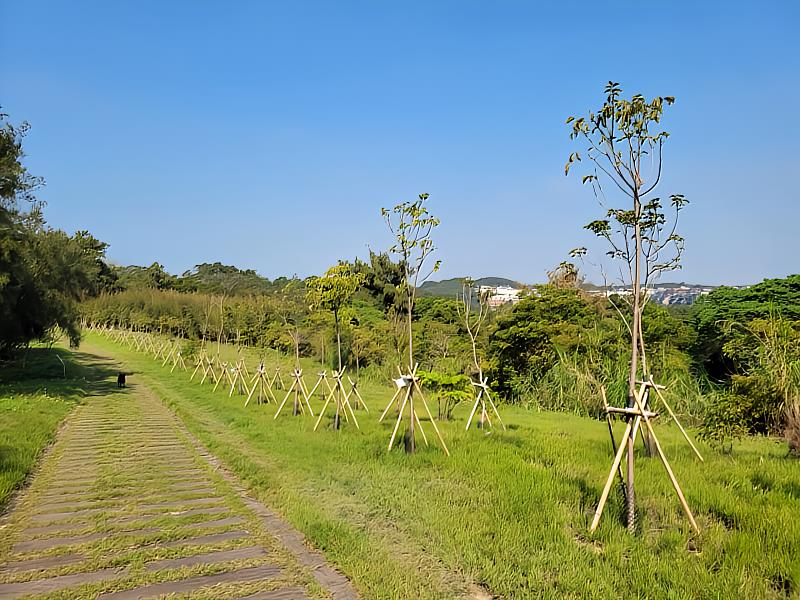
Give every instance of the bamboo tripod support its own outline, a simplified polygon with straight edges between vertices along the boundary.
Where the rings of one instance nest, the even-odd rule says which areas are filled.
[[[203,349],[199,354],[193,371],[190,377],[190,381],[194,380],[195,376],[196,376],[201,368],[205,374],[206,367],[207,355]]]
[[[229,376],[230,386],[228,397],[232,397],[235,390],[241,395],[245,395],[249,396],[249,390],[246,378],[246,366],[241,358],[235,364],[231,371],[232,374]]]
[[[208,378],[209,383],[216,381],[215,362],[215,358],[211,357],[207,357],[203,375],[200,382],[201,386]]]
[[[135,347],[136,351],[142,351],[142,349],[141,345],[143,341],[139,332],[134,333],[131,338],[132,343],[132,347]]]
[[[379,419],[380,423],[384,419],[394,404],[399,401],[400,395],[403,398],[399,405],[398,416],[388,445],[387,452],[391,452],[401,423],[404,417],[406,407],[408,407],[408,430],[412,438],[418,428],[426,446],[430,445],[414,404],[416,394],[420,399],[437,436],[439,443],[446,455],[450,456],[449,451],[424,397],[416,374],[419,365],[417,363],[409,375],[404,375],[398,366],[401,377],[395,381],[397,390],[387,405]]]
[[[397,389],[382,413],[379,419],[379,423],[383,420],[397,400],[398,397],[407,385],[409,378],[414,378],[419,365],[416,363],[410,377],[404,376],[400,367],[396,367],[400,375],[399,379],[393,380]]]
[[[465,430],[469,430],[470,426],[478,408],[480,407],[481,411],[479,422],[481,427],[485,427],[486,422],[493,427],[487,406],[487,401],[504,431],[506,429],[495,404],[492,400],[488,384],[488,378],[484,377],[482,373],[479,373],[479,382],[471,381],[471,383],[477,390],[476,399],[466,424]]]
[[[360,429],[358,422],[352,407],[349,401],[349,396],[343,384],[342,379],[345,368],[340,371],[333,370],[332,375],[334,382],[332,387],[327,379],[321,374],[320,381],[324,380],[328,388],[328,393],[324,404],[319,414],[318,418],[314,427],[315,432],[319,426],[327,408],[333,399],[335,408],[334,419],[334,424],[337,428],[341,422],[339,418],[343,415],[346,422],[350,422],[351,419],[356,428]]]
[[[606,406],[606,413],[624,414],[628,417],[626,426],[620,443],[617,448],[613,462],[590,527],[590,532],[594,532],[598,526],[615,476],[621,476],[620,463],[629,445],[630,440],[634,440],[643,420],[652,439],[658,454],[679,499],[681,505],[695,531],[699,533],[699,528],[686,500],[682,490],[662,449],[650,420],[658,414],[646,409],[649,390],[656,385],[650,381],[640,382],[639,391],[634,396],[635,406],[631,408],[616,408]]]
[[[277,403],[277,399],[274,394],[270,386],[270,381],[263,362],[262,361],[250,381],[251,387],[244,406],[247,407],[257,389],[259,394],[256,397],[257,404],[270,403],[270,398]]]
[[[161,365],[163,367],[171,360],[175,357],[176,353],[180,355],[180,344],[175,341],[169,341],[169,352],[164,352],[163,359]]]
[[[282,390],[286,389],[284,381],[281,372],[280,365],[275,370],[275,374],[272,379],[271,383],[271,387],[276,385],[276,389]]]
[[[172,373],[175,369],[178,365],[184,371],[188,370],[186,364],[181,352],[179,351],[173,356],[173,363],[169,373]]]
[[[158,361],[162,359],[167,348],[172,345],[165,342],[161,342],[156,348],[153,358]]]
[[[679,429],[684,438],[700,461],[704,462],[703,458],[685,430],[663,395],[661,391],[665,386],[658,385],[654,383],[652,375],[649,378],[648,382],[651,388],[655,391],[658,398],[668,412],[670,416]]]
[[[222,378],[226,378],[228,383],[232,382],[230,376],[228,369],[228,361],[224,361],[220,363],[219,362],[220,370],[219,374],[217,374],[216,370],[212,370],[212,375],[214,379],[215,383],[213,390],[215,392],[224,379]]]
[[[206,357],[205,363],[203,369],[203,376],[201,379],[200,384],[202,385],[210,375],[212,381],[216,381],[215,362],[215,357]]]
[[[324,370],[318,373],[318,380],[314,385],[311,390],[307,395],[309,399],[312,398],[315,392],[319,387],[320,391],[321,389],[323,401],[326,396],[325,389],[323,388],[327,387],[330,391],[331,387],[327,380],[327,371]]]
[[[350,396],[355,396],[356,400],[353,404],[353,408],[358,409],[361,405],[368,414],[369,410],[360,393],[357,386],[358,381],[354,381],[348,376],[348,381],[351,387],[351,389],[348,395],[348,400]]]
[[[302,370],[298,366],[292,373],[292,383],[276,412],[273,419],[277,419],[290,397],[294,394],[293,415],[297,416],[302,413],[304,414],[306,409],[303,405],[304,400],[310,416],[314,416],[313,410],[310,403],[310,395],[307,390],[302,375]]]

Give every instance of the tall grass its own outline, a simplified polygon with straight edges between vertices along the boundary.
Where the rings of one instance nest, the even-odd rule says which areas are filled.
[[[619,342],[610,345],[597,331],[589,329],[580,350],[567,351],[557,348],[557,362],[539,379],[530,379],[518,388],[526,403],[538,409],[572,412],[583,416],[600,417],[603,413],[601,388],[605,388],[606,396],[611,405],[623,406],[627,400],[628,388],[629,358],[628,349]],[[705,404],[704,385],[693,372],[687,355],[664,344],[654,345],[648,356],[650,369],[657,383],[666,387],[664,394],[672,409],[692,423],[698,423],[702,417]]]

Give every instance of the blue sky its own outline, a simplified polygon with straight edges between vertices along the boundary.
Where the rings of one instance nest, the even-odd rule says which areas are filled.
[[[175,273],[215,259],[268,275],[319,273],[340,258],[351,258],[390,245],[379,209],[430,192],[432,211],[443,220],[436,237],[442,277],[500,275],[535,283],[572,249],[592,241],[581,225],[601,214],[589,189],[562,173],[567,154],[581,148],[569,140],[564,118],[600,106],[606,80],[620,81],[627,92],[678,97],[664,121],[670,133],[660,194],[683,193],[691,200],[680,229],[687,240],[684,269],[667,280],[741,284],[800,271],[796,252],[800,205],[796,183],[799,124],[795,111],[800,87],[800,2],[611,2],[351,2],[48,2],[4,0],[0,9],[0,103],[13,121],[28,120],[33,128],[26,144],[29,170],[46,178],[47,219],[66,230],[87,229],[111,244],[109,257],[122,264],[160,262]]]

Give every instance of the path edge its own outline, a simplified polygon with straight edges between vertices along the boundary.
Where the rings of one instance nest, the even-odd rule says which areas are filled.
[[[179,427],[202,459],[215,470],[240,497],[248,508],[257,515],[267,530],[278,539],[300,564],[311,569],[314,579],[324,588],[330,591],[335,600],[361,600],[349,579],[339,571],[331,566],[320,551],[310,546],[301,532],[295,528],[279,514],[254,497],[252,493],[228,467],[206,447],[165,400],[147,383],[142,382],[137,385],[155,398],[174,416]]]
[[[76,412],[84,402],[75,405],[64,417],[59,423],[50,440],[39,452],[34,462],[34,464],[25,477],[12,492],[7,503],[0,513],[0,531],[10,523],[12,514],[26,496],[33,482],[41,472],[47,460],[54,451],[57,444],[73,418]],[[83,395],[83,400],[89,395]]]

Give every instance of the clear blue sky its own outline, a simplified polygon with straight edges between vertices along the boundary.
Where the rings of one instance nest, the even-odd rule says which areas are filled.
[[[562,173],[566,156],[574,149],[563,119],[599,105],[606,80],[620,81],[627,92],[678,97],[664,124],[670,133],[661,194],[683,193],[691,200],[681,230],[687,240],[684,270],[667,279],[739,284],[800,271],[797,248],[800,205],[797,189],[800,79],[799,2],[570,2],[496,1],[150,2],[50,2],[4,0],[0,6],[0,103],[14,121],[28,120],[33,128],[26,145],[30,170],[46,178],[47,219],[66,230],[87,229],[111,244],[109,257],[122,264],[162,262],[173,273],[215,259],[268,275],[320,273],[332,263],[390,245],[378,209],[429,191],[432,210],[443,222],[436,236],[443,277],[497,275],[538,282],[575,247],[591,241],[581,225],[600,214],[589,190]]]

